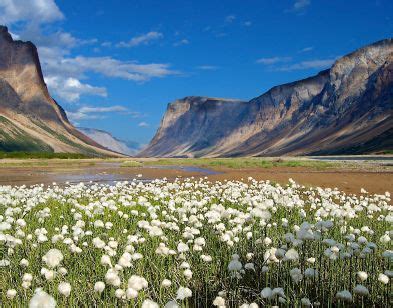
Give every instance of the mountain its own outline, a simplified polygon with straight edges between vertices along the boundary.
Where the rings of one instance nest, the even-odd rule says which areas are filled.
[[[138,156],[193,157],[212,156],[264,156],[320,154],[353,154],[370,153],[393,149],[393,39],[386,39],[364,47],[337,60],[330,69],[321,72],[315,76],[302,80],[274,87],[262,95],[248,102],[201,97],[187,97],[169,104],[158,131],[148,146]]]
[[[120,156],[106,149],[80,132],[70,124],[64,111],[50,95],[44,81],[36,47],[30,42],[14,41],[8,31],[7,27],[0,26],[0,151],[39,151],[81,153],[96,156]]]
[[[96,142],[108,149],[116,152],[131,156],[136,154],[139,149],[139,144],[135,142],[129,142],[120,140],[113,136],[108,132],[101,130],[90,128],[86,128],[78,127],[78,130]]]

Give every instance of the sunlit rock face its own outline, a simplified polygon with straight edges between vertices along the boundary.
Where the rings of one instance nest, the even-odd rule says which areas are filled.
[[[33,43],[13,40],[6,26],[0,26],[0,142],[0,150],[7,151],[19,150],[28,151],[74,152],[97,155],[111,155],[111,153],[95,142],[74,128],[69,122],[64,111],[50,95],[43,78],[37,50]]]
[[[187,97],[169,104],[167,111],[155,136],[147,148],[139,154],[143,156],[235,156],[252,155],[257,156],[355,153],[369,153],[393,149],[393,39],[386,39],[364,47],[337,60],[330,69],[321,72],[317,75],[306,79],[275,87],[262,95],[247,102],[201,97]]]

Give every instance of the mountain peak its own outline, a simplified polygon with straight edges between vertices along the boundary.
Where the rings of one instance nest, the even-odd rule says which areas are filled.
[[[27,144],[35,144],[44,151],[51,149],[57,152],[75,152],[96,155],[117,155],[103,148],[98,144],[78,131],[69,123],[64,111],[51,97],[44,81],[38,54],[36,46],[32,42],[14,41],[6,26],[0,26],[0,117],[1,121],[0,138],[0,150],[20,150],[29,151]],[[5,129],[4,123],[13,123],[13,129],[7,129],[8,133],[4,133]]]

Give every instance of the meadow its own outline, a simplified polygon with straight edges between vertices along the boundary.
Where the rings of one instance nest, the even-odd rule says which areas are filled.
[[[389,307],[391,300],[393,254],[391,245],[393,216],[390,194],[372,195],[363,190],[360,196],[349,195],[334,189],[308,188],[291,181],[286,186],[250,178],[244,181],[209,182],[205,179],[160,180],[119,182],[115,185],[84,183],[61,186],[0,186],[0,304],[5,307],[93,307],[125,306],[130,307],[243,307],[356,307]]]

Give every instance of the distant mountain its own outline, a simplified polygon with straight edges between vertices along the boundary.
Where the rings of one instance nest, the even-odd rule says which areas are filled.
[[[312,77],[291,83],[277,86],[262,95],[247,102],[201,97],[187,97],[169,104],[158,131],[148,146],[137,155],[142,156],[190,157],[213,156],[263,156],[284,155],[369,153],[393,149],[393,39],[386,39],[364,47],[337,60],[331,68]]]
[[[138,152],[139,148],[139,144],[135,142],[125,141],[120,140],[111,135],[110,133],[105,131],[91,128],[86,128],[78,127],[79,132],[80,131],[93,140],[104,147],[110,150],[130,156],[134,155]]]
[[[30,42],[14,41],[6,27],[0,25],[0,151],[40,151],[59,152],[82,153],[95,156],[118,156],[120,155],[109,151],[77,130],[70,124],[64,111],[50,95],[44,81],[36,47]]]

